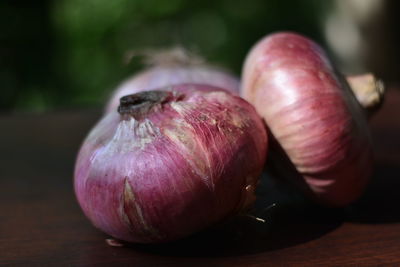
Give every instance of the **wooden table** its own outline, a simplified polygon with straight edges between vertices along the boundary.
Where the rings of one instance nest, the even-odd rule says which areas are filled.
[[[362,199],[350,207],[342,210],[326,210],[307,205],[290,205],[283,209],[279,205],[266,212],[267,223],[260,223],[250,219],[241,218],[177,243],[154,246],[133,245],[122,247],[111,247],[105,243],[106,235],[95,229],[83,215],[75,199],[72,186],[72,172],[76,153],[84,136],[99,117],[101,112],[85,111],[69,111],[38,115],[26,114],[4,115],[0,117],[0,264],[39,266],[84,266],[91,265],[170,266],[359,266],[400,266],[400,192],[400,133],[400,91],[389,91],[383,110],[371,121],[376,153],[376,167],[372,183]]]

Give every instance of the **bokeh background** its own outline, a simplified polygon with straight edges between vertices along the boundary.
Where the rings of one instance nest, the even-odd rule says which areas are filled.
[[[287,30],[299,32],[312,38],[324,46],[342,71],[351,74],[363,72],[367,70],[375,72],[389,84],[395,84],[399,81],[400,57],[400,35],[399,20],[400,2],[393,0],[284,0],[219,0],[209,1],[191,0],[47,0],[1,0],[0,5],[0,112],[26,111],[37,112],[57,109],[100,108],[115,87],[123,80],[143,67],[139,59],[129,56],[136,51],[147,49],[158,49],[181,45],[204,57],[207,61],[226,68],[239,76],[245,55],[254,43],[268,33]]]

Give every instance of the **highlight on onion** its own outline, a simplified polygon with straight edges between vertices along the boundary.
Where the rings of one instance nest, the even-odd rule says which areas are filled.
[[[94,127],[82,145],[76,163],[74,177],[75,192],[79,203],[85,214],[96,227],[117,239],[130,242],[149,243],[165,242],[182,238],[237,214],[246,211],[255,199],[254,191],[265,161],[267,145],[267,136],[265,126],[253,107],[243,99],[221,89],[206,85],[184,84],[161,89],[142,92],[122,97],[118,109],[110,112]]]
[[[337,73],[321,47],[306,37],[293,33],[277,33],[266,37],[254,46],[247,57],[243,71],[241,94],[247,100],[253,104],[266,123],[272,137],[270,158],[281,175],[299,186],[310,196],[320,204],[337,207],[344,206],[356,200],[362,193],[367,184],[373,168],[373,160],[371,140],[365,113],[345,79]],[[353,87],[359,89],[363,87],[350,78]],[[363,92],[359,92],[358,99],[362,99]],[[365,77],[360,80],[368,81],[369,77]],[[380,89],[376,85],[374,89]]]
[[[207,64],[199,56],[191,54],[182,48],[175,48],[170,50],[160,51],[149,51],[145,53],[146,63],[149,67],[143,71],[133,76],[125,81],[116,88],[106,106],[106,112],[113,111],[118,107],[120,98],[125,95],[132,94],[147,90],[166,88],[167,86],[188,83],[204,84],[221,88],[239,95],[239,88],[240,84],[238,78],[226,71],[218,67]]]

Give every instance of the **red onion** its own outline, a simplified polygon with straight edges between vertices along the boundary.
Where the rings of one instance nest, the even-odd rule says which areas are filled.
[[[259,113],[264,119],[273,137],[284,153],[289,162],[301,178],[300,182],[306,191],[319,203],[331,206],[345,206],[358,198],[363,191],[371,174],[373,162],[370,136],[365,114],[354,96],[345,80],[336,72],[322,49],[312,41],[302,36],[292,33],[278,33],[269,36],[258,42],[248,55],[245,64],[243,74],[242,96],[254,105]],[[289,170],[289,165],[280,169]]]
[[[202,59],[192,55],[188,55],[186,51],[178,48],[178,49],[169,50],[162,52],[152,52],[152,55],[147,57],[148,63],[151,67],[137,74],[125,81],[116,89],[106,107],[106,112],[113,111],[119,106],[119,99],[123,96],[157,88],[166,88],[167,86],[188,83],[205,84],[225,89],[236,94],[239,94],[239,79],[227,72],[219,68],[205,64]]]
[[[205,85],[186,84],[171,87],[156,91],[148,91],[126,96],[121,99],[118,111],[108,113],[94,128],[84,142],[77,159],[75,170],[75,190],[78,201],[84,212],[96,227],[118,239],[133,242],[148,243],[169,241],[184,237],[247,209],[255,199],[254,190],[265,161],[267,141],[266,131],[262,120],[251,105],[239,97],[217,88]]]

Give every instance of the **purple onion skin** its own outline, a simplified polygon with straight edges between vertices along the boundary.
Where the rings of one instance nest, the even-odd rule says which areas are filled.
[[[264,119],[272,135],[301,178],[307,193],[317,202],[324,205],[338,207],[345,206],[356,200],[363,193],[372,172],[373,161],[371,140],[365,114],[345,80],[334,69],[324,52],[317,44],[305,37],[294,33],[277,33],[268,36],[255,45],[249,54],[244,65],[243,76],[242,94],[244,98],[254,105],[258,112]],[[287,179],[293,179],[297,175],[292,173]],[[289,169],[286,165],[283,169]]]
[[[123,96],[149,90],[167,88],[167,86],[183,84],[189,83],[194,84],[203,84],[212,86],[222,88],[235,94],[239,94],[239,89],[240,83],[238,78],[227,72],[210,66],[198,65],[191,66],[183,65],[181,66],[174,65],[170,66],[158,66],[152,67],[135,75],[122,83],[114,92],[106,106],[106,112],[115,111],[119,105],[119,99]]]
[[[110,112],[96,125],[83,143],[76,162],[74,186],[78,202],[86,215],[96,227],[117,239],[140,243],[154,243],[172,241],[189,235],[239,213],[247,209],[255,199],[254,191],[265,161],[267,145],[267,136],[264,124],[254,108],[244,100],[223,90],[205,85],[186,84],[171,87],[155,93],[164,95],[162,99],[143,112],[130,111]]]

